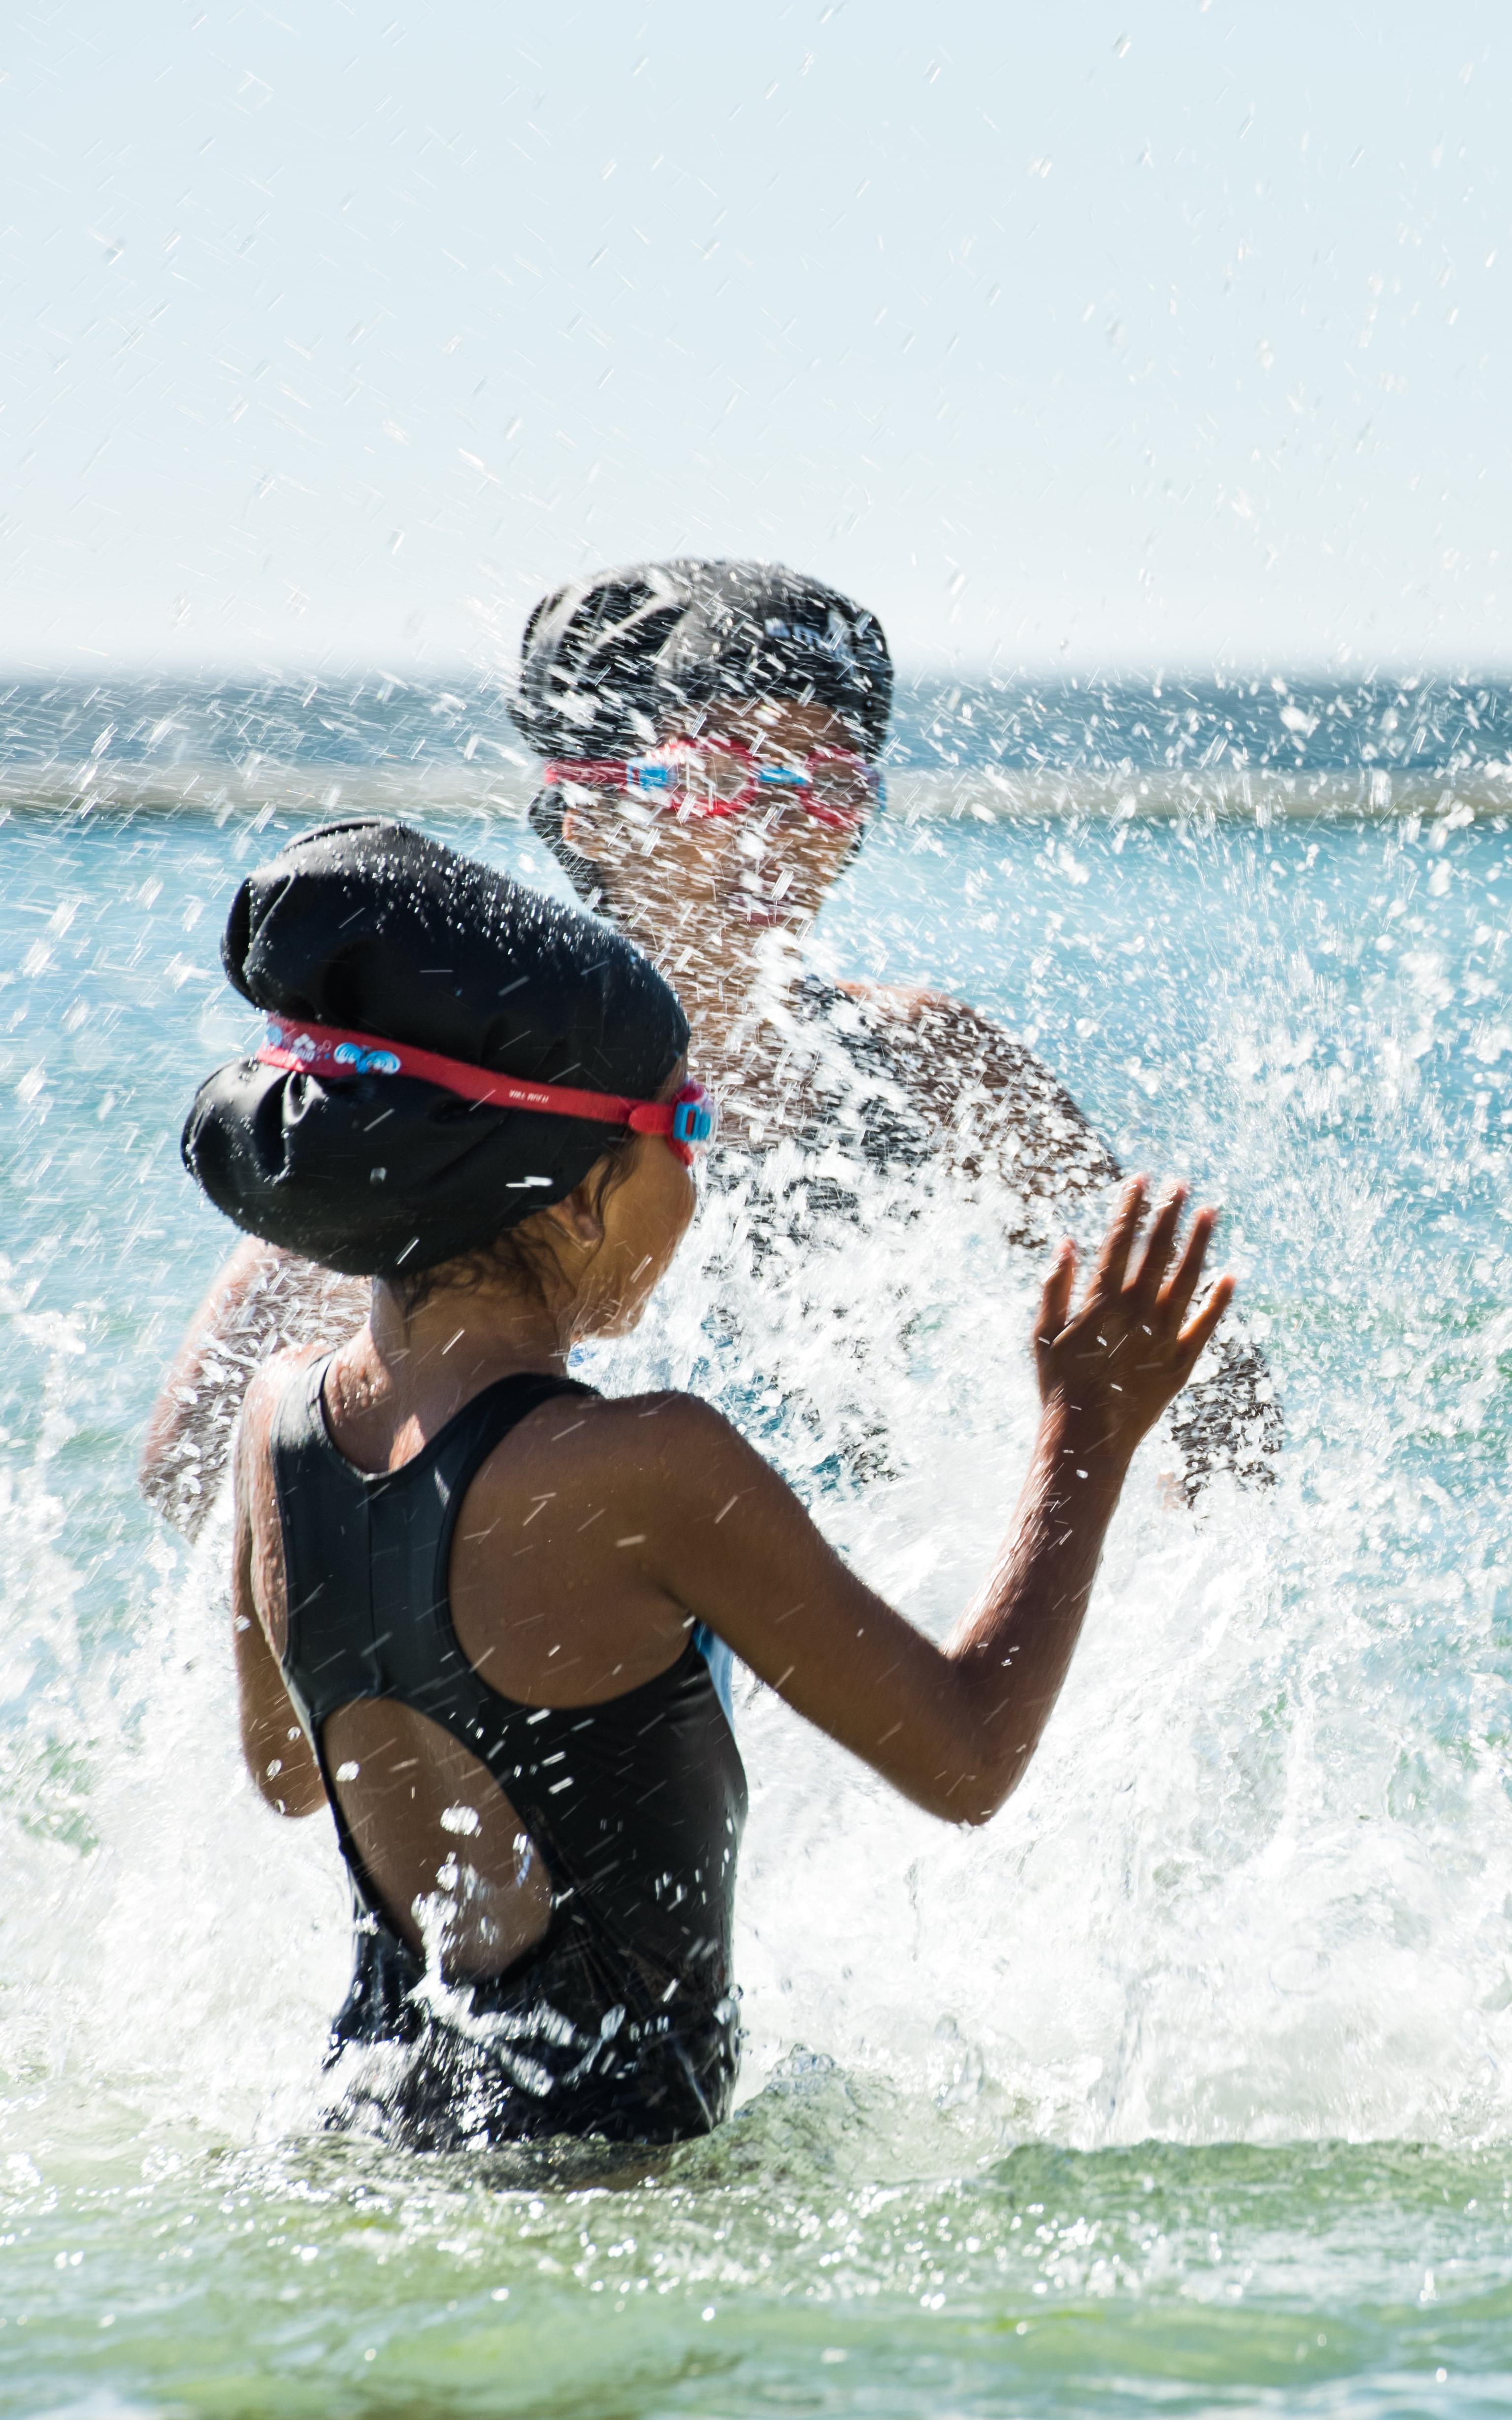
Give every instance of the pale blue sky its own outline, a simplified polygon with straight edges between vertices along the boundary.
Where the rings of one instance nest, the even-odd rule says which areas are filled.
[[[882,613],[901,659],[918,665],[1508,660],[1509,54],[1504,7],[1282,0],[1076,0],[1058,9],[986,0],[800,0],[745,12],[679,0],[530,10],[467,0],[282,0],[281,10],[222,0],[75,0],[9,23],[0,119],[6,163],[3,661],[82,670],[113,661],[490,664],[503,658],[540,589],[592,564],[681,550],[777,555],[835,579]]]

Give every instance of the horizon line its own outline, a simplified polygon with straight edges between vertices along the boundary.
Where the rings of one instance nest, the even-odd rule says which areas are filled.
[[[1270,657],[1197,661],[1185,659],[1026,659],[1008,667],[979,658],[943,664],[903,659],[894,666],[897,690],[963,686],[995,689],[1041,684],[1146,682],[1158,686],[1197,682],[1227,685],[1257,681],[1413,684],[1443,680],[1460,684],[1512,681],[1512,657],[1398,659],[1384,655],[1367,659]],[[369,682],[416,690],[466,685],[474,695],[491,690],[505,699],[515,684],[511,675],[462,659],[386,663],[377,658],[263,659],[253,658],[177,662],[100,655],[98,667],[76,662],[0,662],[0,686],[85,686],[116,680],[200,686],[253,682],[312,682],[326,687]]]

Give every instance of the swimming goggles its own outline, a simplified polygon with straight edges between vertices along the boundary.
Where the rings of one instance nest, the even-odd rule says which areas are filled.
[[[736,741],[705,739],[673,744],[638,760],[549,761],[544,768],[548,785],[625,792],[657,810],[688,821],[723,818],[763,804],[777,806],[790,799],[817,823],[838,830],[855,830],[882,796],[881,775],[858,752],[819,747],[791,765],[763,760],[749,748]]]
[[[472,1102],[627,1127],[637,1133],[659,1136],[685,1166],[713,1140],[717,1125],[717,1104],[699,1083],[688,1082],[668,1102],[652,1102],[514,1078],[407,1045],[363,1032],[274,1018],[270,1021],[267,1040],[255,1055],[256,1064],[334,1078],[402,1076],[422,1079]]]

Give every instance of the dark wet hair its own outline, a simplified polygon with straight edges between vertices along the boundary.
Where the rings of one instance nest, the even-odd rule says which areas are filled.
[[[675,994],[640,953],[612,930],[396,823],[363,819],[328,825],[299,838],[240,885],[227,920],[222,956],[234,987],[269,1014],[375,1034],[517,1078],[648,1099],[656,1095],[687,1048],[688,1026]],[[565,1197],[616,1147],[622,1130],[594,1122],[474,1104],[413,1077],[291,1072],[242,1059],[217,1069],[197,1093],[182,1136],[184,1162],[213,1202],[245,1230],[338,1271],[404,1279],[486,1249],[537,1210]]]
[[[893,693],[893,671],[885,635],[876,619],[840,592],[777,564],[679,558],[608,570],[553,592],[538,604],[525,628],[513,720],[532,747],[546,759],[615,759],[639,754],[722,700],[740,705],[769,698],[819,704],[844,721],[861,752],[874,760],[885,744]],[[564,843],[561,794],[548,787],[532,802],[530,820],[584,895],[596,890],[596,871]]]

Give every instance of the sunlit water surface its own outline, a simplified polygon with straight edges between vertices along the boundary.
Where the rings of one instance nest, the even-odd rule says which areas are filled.
[[[283,1826],[254,1801],[238,1767],[217,1527],[190,1557],[134,1496],[135,1444],[160,1368],[228,1238],[179,1171],[177,1132],[197,1077],[250,1032],[215,954],[238,870],[319,811],[310,784],[255,821],[238,796],[86,808],[77,777],[0,822],[2,1701],[0,1705],[0,2403],[19,2412],[702,2414],[1477,2411],[1512,2405],[1512,1840],[1506,1467],[1512,1369],[1506,1237],[1507,841],[1496,771],[1411,814],[1266,798],[1156,818],[1109,781],[1016,818],[980,769],[915,788],[872,839],[814,938],[820,964],[962,991],[1035,1044],[1132,1166],[1188,1172],[1228,1206],[1227,1245],[1286,1398],[1289,1444],[1269,1495],[1218,1490],[1196,1519],[1165,1507],[1159,1438],[1144,1453],[1114,1533],[1084,1646],[1038,1765],[994,1828],[960,1838],[909,1811],[748,1685],[737,1714],[754,1793],[737,1944],[749,2035],[742,2108],[718,2138],[672,2152],[417,2160],[320,2135],[315,2071],[348,1960],[347,1901],[328,1825]],[[1033,1418],[1023,1337],[1035,1271],[997,1243],[990,1201],[904,1202],[880,1183],[863,1233],[805,1271],[804,1293],[717,1300],[696,1249],[640,1339],[591,1361],[603,1384],[702,1383],[764,1437],[865,1572],[938,1632],[978,1578],[1011,1503]],[[418,789],[415,820],[505,866],[551,878],[505,799]],[[837,1474],[834,1437],[860,1417],[880,1440],[867,1485]],[[707,1204],[704,1256],[730,1213]]]

